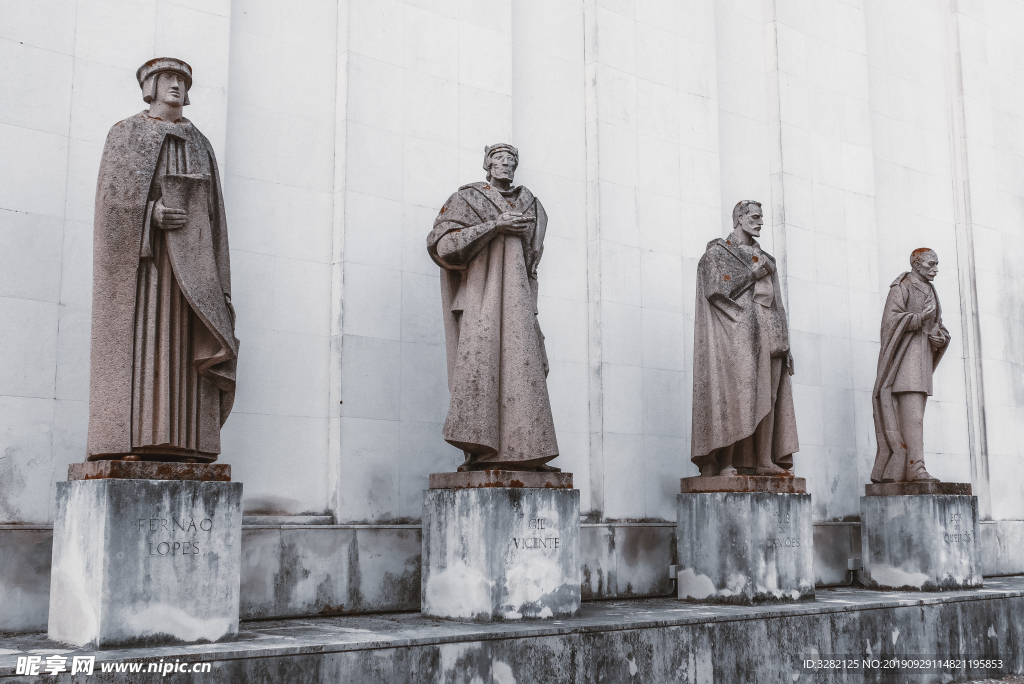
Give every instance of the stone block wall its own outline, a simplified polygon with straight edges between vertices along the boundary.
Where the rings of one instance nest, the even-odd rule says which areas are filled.
[[[1020,436],[1024,430],[1019,253],[1024,135],[1015,82],[1024,76],[1016,5],[992,0],[950,5],[912,0],[439,0],[222,0],[200,3],[51,0],[42,13],[8,2],[0,25],[0,311],[5,320],[0,347],[0,522],[39,525],[53,520],[53,486],[84,453],[87,414],[93,194],[102,142],[110,125],[144,108],[133,73],[144,60],[168,53],[192,63],[196,77],[187,114],[209,136],[223,166],[240,347],[237,404],[224,430],[222,458],[245,485],[245,510],[252,514],[328,515],[345,524],[415,524],[428,473],[453,469],[461,456],[439,438],[448,400],[437,275],[423,242],[440,204],[461,184],[480,179],[483,145],[508,140],[522,152],[517,178],[542,198],[551,216],[541,275],[540,317],[551,365],[549,383],[563,469],[575,472],[585,519],[672,522],[679,477],[689,475],[694,267],[708,240],[725,234],[734,202],[759,198],[767,208],[763,245],[778,257],[796,362],[794,393],[801,444],[795,467],[807,480],[817,522],[854,517],[875,449],[870,407],[881,303],[912,249],[926,243],[940,253],[939,293],[953,344],[939,367],[925,422],[928,466],[939,478],[973,483],[983,520],[1024,520]],[[1003,541],[996,558],[1013,566],[1014,546]]]

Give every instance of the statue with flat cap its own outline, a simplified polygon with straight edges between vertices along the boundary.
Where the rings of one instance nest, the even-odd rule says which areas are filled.
[[[875,383],[872,396],[873,414],[877,446],[876,459],[870,478],[873,483],[903,482],[938,482],[926,470],[924,461],[923,420],[927,397],[933,394],[932,375],[948,346],[950,334],[942,323],[940,303],[932,283],[938,272],[937,253],[927,247],[913,250],[910,259],[911,271],[903,273],[891,284],[882,318],[880,338],[881,343]]]
[[[148,109],[115,124],[108,133],[100,167],[95,207],[88,459],[213,462],[220,453],[220,431],[233,406],[238,341],[234,336],[235,318],[231,297],[228,239],[223,194],[211,142],[182,114],[192,82],[192,67],[177,58],[157,58],[144,63],[136,73]]]
[[[691,460],[700,468],[701,476],[792,476],[793,454],[799,449],[790,377],[795,369],[789,345],[788,327],[775,260],[757,242],[763,222],[761,204],[747,199],[736,204],[733,211],[733,231],[727,238],[710,241],[698,264],[695,312]]]
[[[512,185],[519,154],[512,145],[500,144],[486,147],[483,165],[488,180],[464,185],[444,203],[427,239],[428,253],[441,270],[442,313],[444,318],[451,399],[443,431],[445,440],[464,452],[465,460],[458,470],[558,470],[545,464],[559,455],[546,381],[548,366],[544,341],[537,318],[538,285],[537,268],[542,255],[547,216],[541,203],[526,187]]]

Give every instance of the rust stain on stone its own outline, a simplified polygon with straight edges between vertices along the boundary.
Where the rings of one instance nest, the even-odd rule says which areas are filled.
[[[147,461],[104,460],[70,464],[68,474],[68,480],[123,479],[173,480],[231,482],[230,465],[222,464],[180,463]]]
[[[722,276],[724,280],[727,281],[731,280],[731,279],[730,275],[726,274]]]
[[[318,614],[323,615],[332,615],[343,614],[345,610],[345,604],[339,604],[337,605],[327,605],[320,610]]]

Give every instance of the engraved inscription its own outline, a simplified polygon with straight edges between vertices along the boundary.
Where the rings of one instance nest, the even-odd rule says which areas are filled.
[[[776,527],[776,531],[780,533],[785,532],[791,521],[790,514],[775,513],[773,516]]]
[[[554,536],[554,532],[549,530],[549,521],[544,518],[531,518],[529,521],[529,530],[544,533],[544,536],[513,537],[512,541],[515,549],[520,550],[560,549],[560,537]]]
[[[800,537],[780,537],[767,540],[766,548],[793,548],[800,547]],[[775,532],[781,535],[789,532],[791,523],[791,514],[787,513],[778,513],[773,513],[773,519]]]
[[[793,548],[800,547],[800,537],[787,537],[785,538],[779,538],[768,540],[767,544],[767,548]]]
[[[949,522],[953,531],[943,533],[943,541],[948,544],[965,543],[972,543],[972,535],[965,532],[961,532],[961,525],[964,521],[961,513],[951,513],[949,517]]]
[[[175,533],[196,534],[200,532],[210,532],[213,528],[213,519],[180,519],[173,517],[169,519],[161,518],[138,518],[138,531],[143,534],[166,535],[163,539],[154,539],[147,542],[149,555],[161,557],[198,555],[200,552],[199,542],[192,539],[181,541],[172,540]]]

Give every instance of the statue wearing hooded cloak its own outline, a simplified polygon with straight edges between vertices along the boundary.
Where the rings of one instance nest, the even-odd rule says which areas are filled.
[[[134,455],[143,460],[214,462],[220,452],[220,429],[233,407],[238,342],[234,335],[234,313],[230,304],[230,273],[225,209],[217,165],[211,143],[185,118],[170,123],[143,112],[115,124],[106,138],[97,187],[94,230],[94,257],[88,460],[113,459]],[[162,198],[165,206],[187,211],[187,225],[171,230],[158,227],[153,217],[154,205]]]
[[[547,217],[542,205],[526,187],[518,186],[503,193],[487,182],[465,184],[445,202],[427,239],[428,253],[441,270],[441,286],[451,400],[443,430],[444,440],[464,451],[467,460],[459,470],[490,469],[534,470],[558,455],[558,450],[546,381],[548,367],[543,338],[537,318],[537,267],[542,254]],[[526,236],[500,234],[494,224],[503,213],[512,211],[532,219],[532,228]]]

